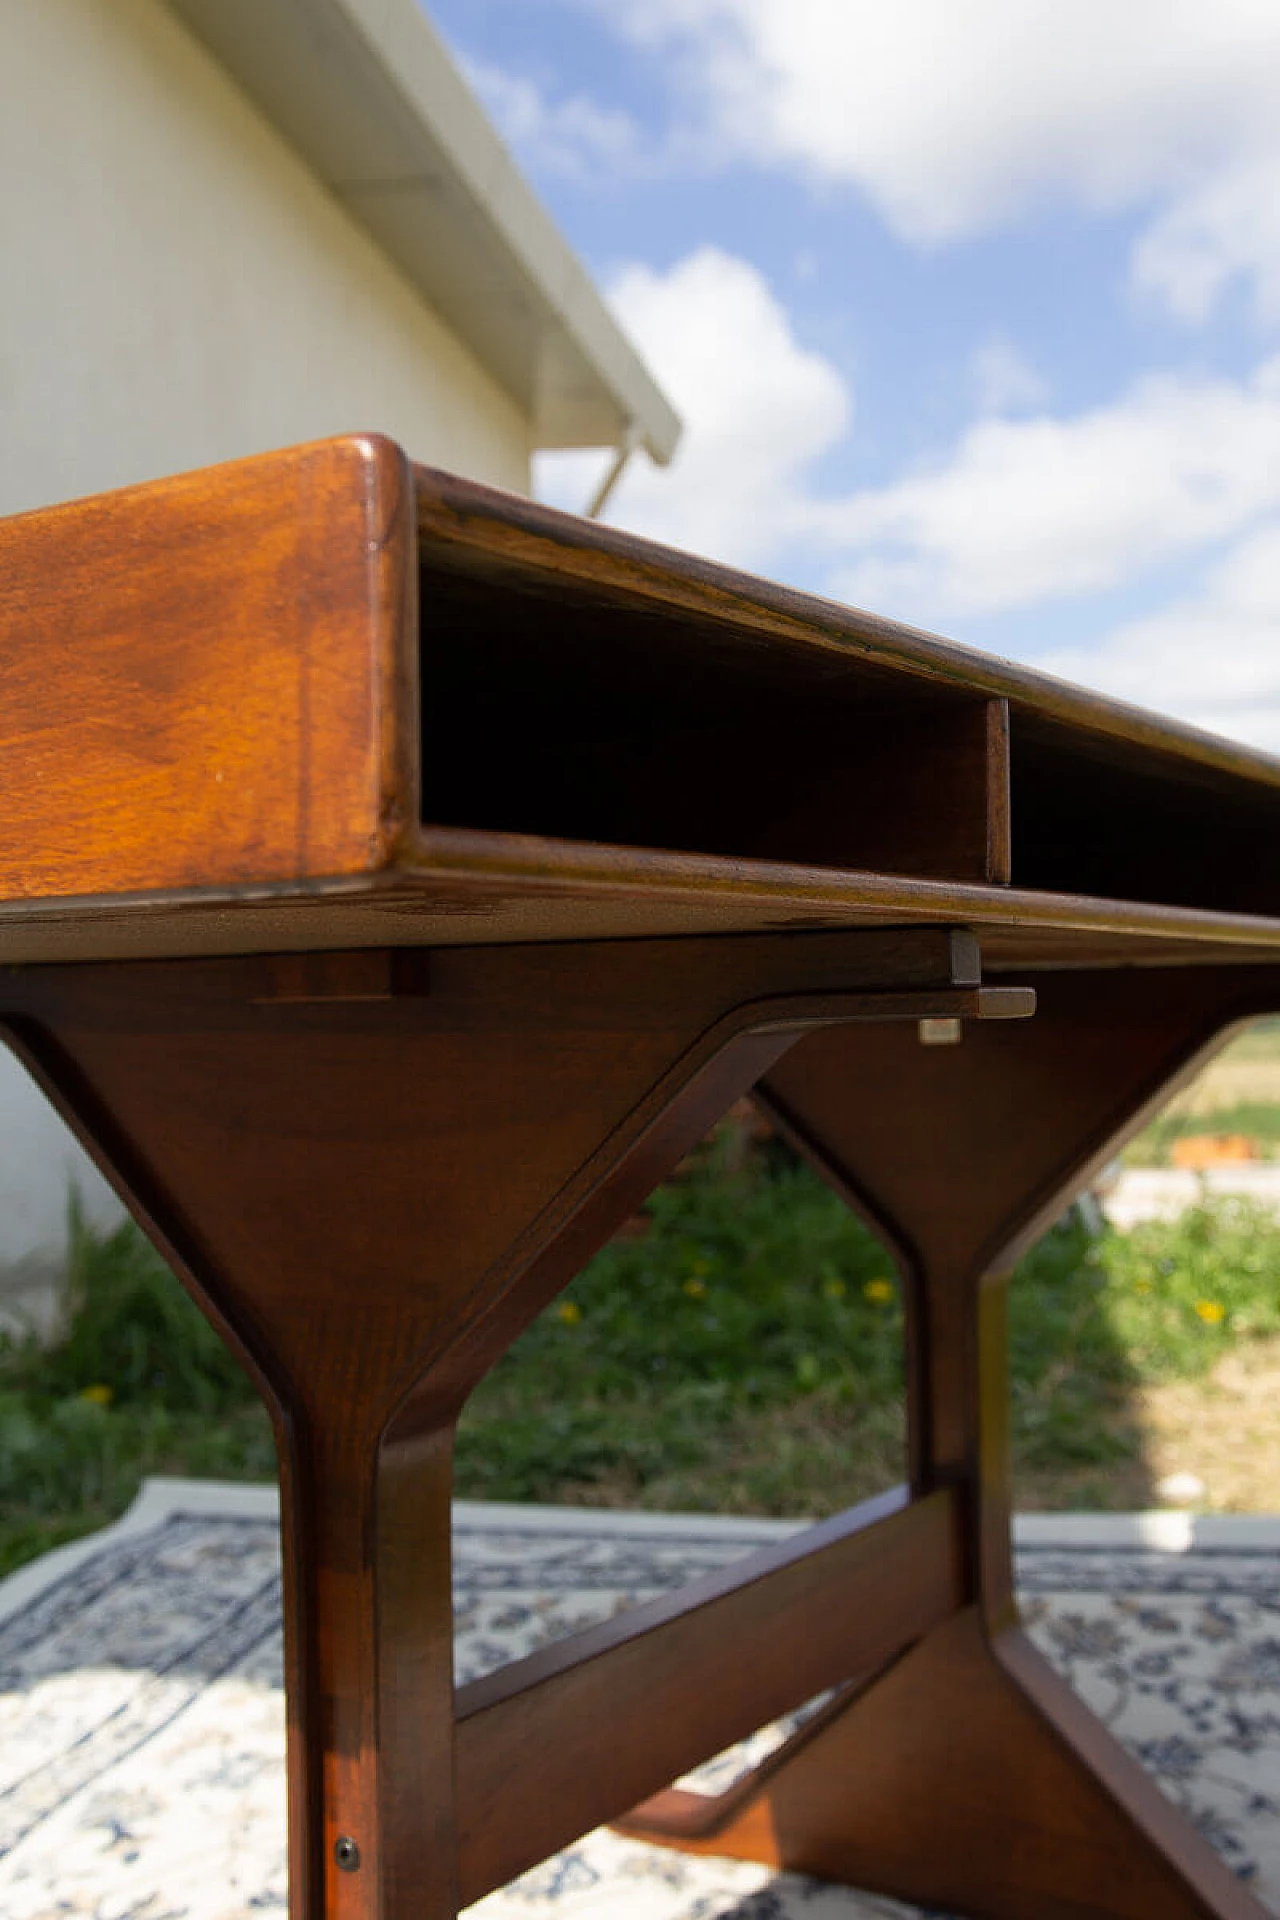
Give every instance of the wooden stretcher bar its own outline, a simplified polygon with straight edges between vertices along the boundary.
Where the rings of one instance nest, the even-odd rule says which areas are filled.
[[[467,1905],[589,1829],[617,1817],[701,1761],[827,1690],[879,1669],[957,1611],[963,1592],[954,1496],[942,1489],[913,1503],[904,1492],[883,1496],[717,1574],[561,1642],[460,1690],[457,1701],[460,1894]],[[534,1751],[544,1756],[535,1779],[522,1758]]]

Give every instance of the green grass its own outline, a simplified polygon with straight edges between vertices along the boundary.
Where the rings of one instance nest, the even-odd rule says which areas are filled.
[[[644,1497],[700,1508],[725,1504],[724,1474],[714,1471],[717,1451],[731,1452],[776,1409],[815,1399],[847,1427],[898,1401],[901,1390],[902,1317],[896,1281],[884,1250],[806,1166],[775,1152],[742,1158],[726,1129],[685,1173],[653,1195],[644,1212],[648,1233],[608,1245],[482,1384],[463,1415],[457,1453],[459,1489],[477,1498],[540,1499],[571,1497],[597,1484],[621,1497]]]
[[[1070,1214],[1022,1261],[1012,1281],[1009,1306],[1013,1442],[1017,1466],[1048,1471],[1134,1459],[1142,1440],[1128,1408],[1136,1389],[1203,1377],[1232,1344],[1280,1333],[1280,1227],[1272,1214],[1243,1199],[1221,1198],[1189,1211],[1174,1222],[1147,1222],[1124,1234],[1109,1229],[1091,1236],[1078,1214]]]
[[[544,1500],[609,1498],[657,1506],[801,1513],[831,1511],[901,1475],[902,1314],[896,1281],[884,1250],[810,1169],[775,1150],[735,1168],[714,1152],[648,1202],[648,1235],[607,1248],[481,1385],[464,1414],[458,1441],[459,1486],[474,1497]],[[1244,1202],[1222,1200],[1173,1222],[1095,1235],[1071,1212],[1020,1264],[1010,1290],[1010,1329],[1013,1441],[1019,1467],[1050,1472],[1135,1458],[1142,1438],[1125,1411],[1139,1387],[1204,1375],[1232,1341],[1280,1332],[1280,1230],[1273,1218]]]
[[[741,1136],[725,1129],[646,1205],[643,1231],[617,1238],[535,1323],[472,1397],[458,1432],[458,1491],[466,1496],[806,1514],[830,1511],[901,1476],[902,1311],[896,1279],[883,1249],[813,1173],[776,1143],[744,1152]],[[275,1472],[268,1423],[247,1381],[156,1255],[130,1226],[104,1238],[74,1228],[72,1309],[63,1341],[47,1352],[28,1342],[0,1342],[0,1572],[119,1513],[145,1474],[164,1472],[262,1480]],[[1173,1223],[1093,1236],[1073,1213],[1022,1262],[1012,1286],[1010,1317],[1014,1446],[1019,1465],[1030,1472],[1106,1471],[1135,1456],[1142,1439],[1129,1410],[1138,1387],[1203,1375],[1230,1344],[1280,1333],[1280,1225],[1241,1202],[1220,1202]]]
[[[131,1224],[101,1238],[72,1219],[68,1328],[64,1340],[46,1352],[33,1341],[0,1340],[0,1574],[54,1545],[108,1522],[124,1509],[147,1474],[174,1473],[245,1479],[272,1478],[276,1468],[268,1419],[246,1377],[167,1269]]]

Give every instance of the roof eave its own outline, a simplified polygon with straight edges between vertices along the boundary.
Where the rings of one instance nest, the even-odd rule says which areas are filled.
[[[224,67],[528,416],[533,445],[546,448],[616,445],[629,435],[663,465],[671,458],[681,431],[678,417],[517,167],[415,0],[166,0],[169,7]]]

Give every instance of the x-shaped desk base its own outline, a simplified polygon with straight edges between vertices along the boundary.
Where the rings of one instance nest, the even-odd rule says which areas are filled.
[[[751,1857],[995,1920],[1256,1920],[1261,1909],[1031,1649],[1018,1627],[1010,1582],[1004,1283],[1013,1260],[1214,1037],[1233,1021],[1280,1005],[1280,968],[1212,966],[1053,972],[982,987],[967,934],[886,930],[33,967],[6,974],[2,1009],[15,1043],[255,1375],[276,1419],[283,1497],[292,1913],[300,1920],[440,1920],[606,1819],[665,1843]],[[520,1332],[734,1100],[750,1089],[898,1253],[907,1303],[911,1488],[454,1693],[450,1576],[451,1435],[466,1396]],[[755,1775],[718,1802],[663,1789],[687,1767],[830,1686],[832,1703]],[[960,1046],[922,1047],[922,1017],[962,1018]]]

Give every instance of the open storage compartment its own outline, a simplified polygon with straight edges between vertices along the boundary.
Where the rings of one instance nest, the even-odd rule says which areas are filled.
[[[487,555],[425,546],[421,568],[423,819],[430,824],[574,841],[987,883],[1007,882],[1007,707],[1004,701],[864,659],[852,649],[784,641],[681,611],[650,606],[570,578],[491,564]]]
[[[1241,773],[1156,749],[1142,741],[1081,729],[1014,706],[1010,728],[1012,882],[1016,888],[1237,912],[1273,913],[1280,898],[1280,795]]]

